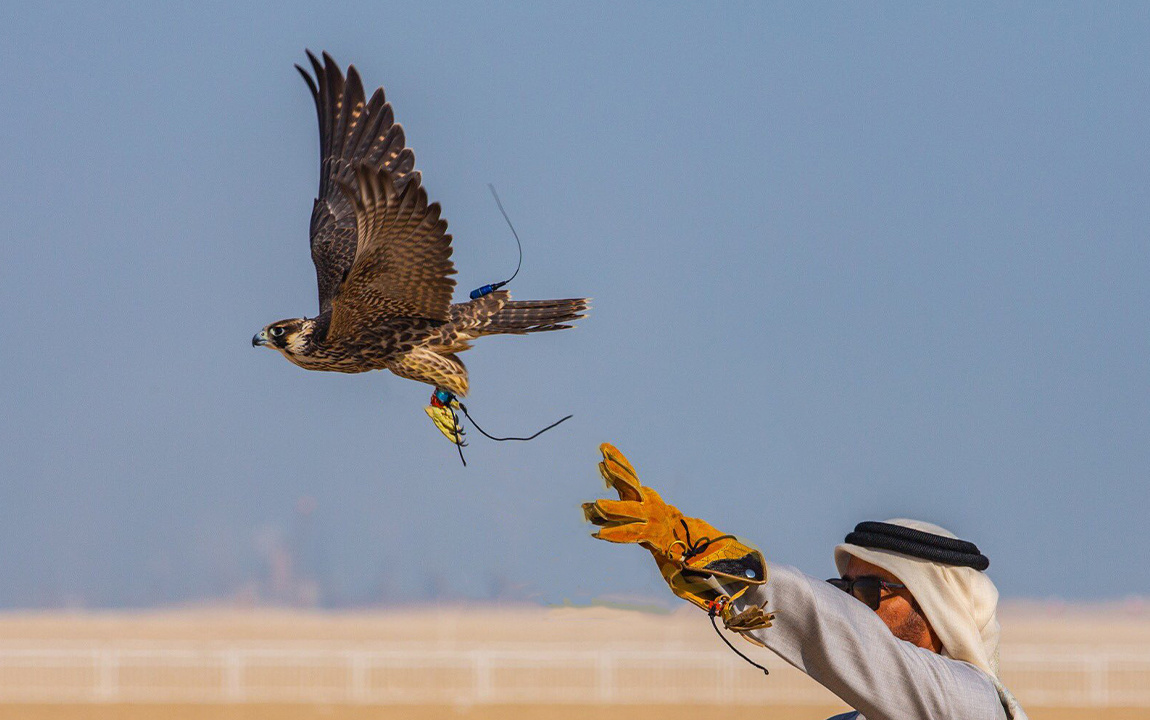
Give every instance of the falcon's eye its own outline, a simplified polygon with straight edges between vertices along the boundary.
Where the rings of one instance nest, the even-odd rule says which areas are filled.
[[[279,337],[283,336],[285,331],[283,327],[273,327],[270,331],[271,336],[275,337]]]

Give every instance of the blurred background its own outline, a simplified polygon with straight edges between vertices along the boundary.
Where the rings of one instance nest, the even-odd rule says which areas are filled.
[[[1128,3],[956,6],[606,3],[219,3],[187,5],[61,3],[0,6],[0,193],[0,295],[6,327],[0,357],[0,636],[34,654],[51,638],[92,655],[79,682],[109,707],[130,696],[120,662],[121,642],[183,643],[182,634],[131,625],[139,614],[233,613],[256,623],[289,610],[314,621],[450,607],[467,626],[465,608],[676,607],[644,552],[590,541],[578,504],[603,493],[594,466],[600,441],[616,443],[668,500],[819,578],[833,574],[830,550],[859,520],[906,516],[934,521],[977,543],[992,560],[990,574],[1020,617],[1120,618],[1119,627],[1149,626],[1150,384],[1150,202],[1150,8]],[[572,332],[484,340],[469,354],[472,414],[494,434],[526,434],[570,412],[575,418],[532,443],[490,443],[472,432],[467,469],[423,415],[428,388],[390,376],[307,373],[248,342],[269,321],[317,312],[306,232],[319,172],[313,101],[295,70],[305,49],[326,50],[387,91],[432,198],[442,203],[454,240],[459,297],[515,268],[515,245],[485,186],[494,182],[524,241],[524,269],[510,289],[520,298],[593,296],[595,311]],[[1083,672],[1080,705],[1150,705],[1097,666],[1125,661],[1132,688],[1150,686],[1147,634],[1098,630],[1116,643]],[[302,620],[284,623],[286,636],[236,630],[243,643],[289,642]],[[1067,637],[1055,631],[1024,643],[1038,658]],[[380,630],[373,649],[396,640]]]

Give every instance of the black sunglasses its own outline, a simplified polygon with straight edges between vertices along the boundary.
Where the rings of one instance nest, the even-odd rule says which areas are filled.
[[[890,590],[907,588],[903,584],[887,582],[876,576],[862,576],[853,579],[841,578],[827,579],[828,583],[860,600],[873,610],[877,611],[883,598],[881,592],[885,589]]]

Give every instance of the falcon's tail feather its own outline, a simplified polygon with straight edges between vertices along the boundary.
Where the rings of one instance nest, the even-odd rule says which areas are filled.
[[[483,335],[498,334],[522,334],[564,329],[572,327],[570,323],[583,317],[589,307],[589,300],[584,298],[530,301],[509,301],[495,314],[489,318],[488,322],[482,329]]]

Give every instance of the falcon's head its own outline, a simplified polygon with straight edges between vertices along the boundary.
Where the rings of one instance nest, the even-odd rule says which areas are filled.
[[[252,347],[263,346],[276,350],[289,357],[293,355],[305,353],[315,326],[315,319],[299,318],[278,321],[267,326],[252,338]]]

